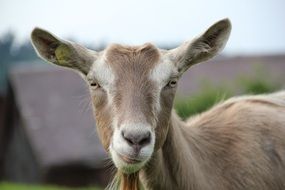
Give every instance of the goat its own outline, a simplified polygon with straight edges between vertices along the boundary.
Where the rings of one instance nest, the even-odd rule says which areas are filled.
[[[31,35],[33,45],[40,57],[51,63],[78,71],[89,85],[99,137],[104,147],[111,157],[113,162],[117,169],[117,174],[110,188],[128,189],[201,190],[278,190],[285,190],[285,92],[265,95],[232,98],[215,106],[208,111],[193,117],[184,122],[178,117],[173,109],[173,101],[175,94],[178,80],[187,69],[196,64],[210,59],[223,49],[229,37],[232,25],[228,19],[223,19],[213,25],[201,35],[191,41],[187,41],[177,48],[170,50],[162,50],[149,43],[139,46],[126,46],[115,44],[109,45],[105,50],[98,52],[87,49],[80,45],[60,39],[54,35],[39,28],[35,28]]]

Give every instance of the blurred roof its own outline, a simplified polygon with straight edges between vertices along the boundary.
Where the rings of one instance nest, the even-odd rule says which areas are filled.
[[[283,81],[285,81],[285,77],[284,73],[285,69],[285,54],[279,55],[250,56],[230,57],[218,56],[206,62],[195,65],[188,70],[182,77],[179,83],[177,91],[177,95],[182,97],[186,96],[190,96],[200,91],[200,88],[209,85],[213,87],[222,87],[230,90],[234,92],[234,94],[239,94],[241,89],[239,83],[244,79],[250,79],[252,80],[261,79],[264,81],[278,84],[280,83],[283,89],[285,87]]]
[[[43,66],[26,65],[15,67],[11,72],[10,79],[12,88],[14,93],[15,101],[24,125],[23,126],[32,148],[41,166],[47,166],[74,163],[81,163],[93,167],[103,167],[102,162],[108,157],[103,149],[97,136],[95,122],[92,115],[92,111],[89,94],[84,82],[76,73],[56,67],[48,66]]]

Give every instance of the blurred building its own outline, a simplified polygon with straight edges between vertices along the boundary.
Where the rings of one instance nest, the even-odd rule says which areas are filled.
[[[16,67],[12,70],[9,78],[8,100],[6,101],[5,122],[5,128],[2,128],[2,149],[3,171],[3,176],[4,180],[8,181],[28,183],[46,183],[73,186],[100,185],[105,186],[108,182],[110,177],[110,173],[106,168],[106,161],[108,157],[101,145],[97,136],[95,122],[92,116],[92,111],[89,94],[83,80],[75,73],[50,66],[27,66]]]

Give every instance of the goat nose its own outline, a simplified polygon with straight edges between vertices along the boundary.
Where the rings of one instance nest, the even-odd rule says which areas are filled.
[[[150,131],[144,131],[146,132],[139,131],[141,132],[129,131],[124,131],[123,129],[122,134],[122,136],[125,141],[131,146],[134,148],[139,149],[147,145],[151,142],[151,135]]]

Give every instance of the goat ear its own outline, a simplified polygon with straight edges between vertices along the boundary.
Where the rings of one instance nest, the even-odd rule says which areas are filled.
[[[205,32],[194,40],[190,42],[186,42],[177,48],[169,51],[169,53],[177,66],[179,71],[183,72],[193,65],[197,63],[205,61],[213,57],[222,50],[227,42],[230,35],[231,29],[231,24],[229,19],[223,19],[214,24]]]
[[[91,52],[91,51],[77,44],[59,39],[59,38],[45,30],[39,28],[35,28],[31,34],[31,39],[33,46],[40,57],[45,60],[51,63],[61,66],[71,68],[77,70],[86,75],[90,68],[96,57],[95,52]]]

